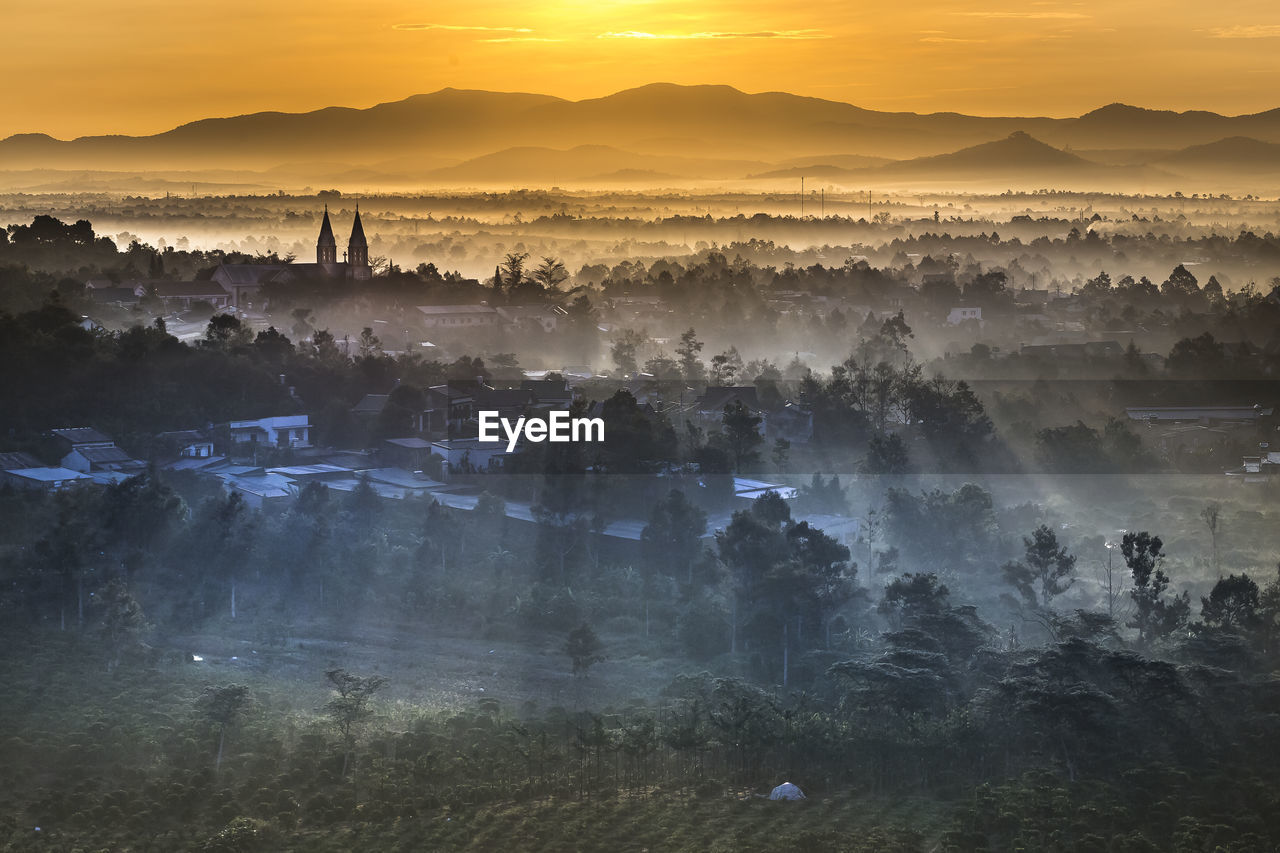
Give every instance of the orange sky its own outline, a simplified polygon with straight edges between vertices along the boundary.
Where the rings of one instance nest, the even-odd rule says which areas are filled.
[[[1157,108],[1253,112],[1280,106],[1280,4],[1261,0],[1209,4],[1184,0],[1120,0],[1110,3],[943,0],[808,0],[801,2],[746,0],[556,0],[538,3],[492,0],[448,4],[407,0],[119,0],[111,4],[49,0],[11,5],[4,12],[4,50],[0,52],[0,134],[42,131],[64,138],[95,133],[153,133],[196,118],[268,110],[303,111],[331,105],[363,107],[445,87],[541,92],[579,100],[651,82],[726,83],[747,91],[783,90],[881,109],[1072,116],[1115,100]]]

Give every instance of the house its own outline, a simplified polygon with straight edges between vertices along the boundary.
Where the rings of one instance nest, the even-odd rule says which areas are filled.
[[[1168,458],[1183,452],[1194,452],[1217,448],[1227,448],[1230,442],[1253,441],[1262,435],[1263,419],[1271,417],[1274,409],[1255,406],[1190,406],[1136,407],[1126,408],[1128,420],[1145,423],[1147,429],[1138,431],[1139,436],[1153,444]]]
[[[97,279],[86,283],[89,298],[97,305],[116,305],[120,307],[131,307],[138,304],[140,298],[133,287],[125,286],[118,286],[108,280]]]
[[[416,437],[386,439],[381,449],[381,458],[387,466],[412,471],[421,471],[430,468],[430,459],[433,450],[431,441]]]
[[[108,436],[92,428],[82,427],[78,428],[68,428],[51,430],[50,434],[58,448],[60,453],[64,455],[74,449],[89,447],[109,447],[114,446],[114,441]]]
[[[86,474],[115,474],[132,475],[145,469],[145,463],[131,458],[126,452],[116,446],[110,437],[92,428],[83,427],[51,430],[51,434],[61,454],[60,467]]]
[[[432,386],[427,389],[419,431],[425,434],[441,436],[461,434],[467,422],[475,420],[476,396],[483,389],[493,390],[479,378],[475,380],[452,380],[445,384]]]
[[[957,325],[969,321],[973,321],[982,322],[982,309],[979,307],[952,307],[947,317],[947,323],[950,325]]]
[[[56,491],[74,482],[91,482],[92,478],[81,472],[61,467],[35,467],[9,470],[3,471],[3,482],[18,488],[37,490]]]
[[[214,454],[214,442],[204,433],[197,430],[183,430],[160,433],[156,436],[158,440],[174,449],[180,459],[211,459]]]
[[[542,332],[550,333],[554,332],[561,321],[568,316],[565,309],[557,305],[519,305],[498,307],[496,311],[503,321],[517,328],[539,328]]]
[[[146,463],[133,459],[123,450],[112,444],[108,446],[78,446],[63,457],[60,463],[62,467],[87,474],[106,473],[130,475],[138,473],[146,468]]]
[[[309,415],[291,415],[229,422],[229,429],[233,445],[242,448],[246,445],[254,444],[268,447],[291,448],[306,447],[310,445],[310,432]]]
[[[553,409],[568,409],[574,398],[573,390],[567,381],[561,380],[526,380],[521,381],[520,390],[532,394],[535,405],[540,408]]]
[[[769,492],[777,492],[784,500],[794,500],[799,492],[796,488],[735,476],[733,480],[734,488],[734,498],[736,502],[749,504]]]
[[[432,452],[442,457],[449,471],[459,472],[476,471],[487,471],[502,467],[505,457],[509,455],[504,442],[482,442],[477,438],[456,438],[432,442]]]
[[[496,411],[500,417],[514,419],[529,413],[535,403],[535,397],[531,391],[520,389],[496,389],[485,386],[477,391],[474,402],[474,411]]]
[[[1185,423],[1192,422],[1206,425],[1237,424],[1255,424],[1273,414],[1274,409],[1256,404],[1251,406],[1246,405],[1234,406],[1174,406],[1134,407],[1126,408],[1126,415],[1131,420],[1145,422],[1149,424],[1161,422],[1174,423]]]
[[[496,310],[486,305],[470,304],[461,305],[431,305],[417,306],[417,310],[423,314],[422,322],[425,329],[454,330],[469,330],[491,328],[497,328],[501,323],[503,318]]]
[[[239,493],[249,507],[259,509],[282,503],[294,497],[298,491],[297,486],[287,477],[281,474],[267,472],[263,467],[228,465],[214,471],[228,491]]]
[[[1095,341],[1033,345],[1022,345],[1018,353],[1024,357],[1057,360],[1084,361],[1088,359],[1110,359],[1119,358],[1125,351],[1124,347],[1115,340]]]
[[[811,410],[792,401],[787,401],[782,407],[768,414],[767,423],[767,434],[772,437],[784,439],[792,443],[807,443],[813,439],[813,414]]]
[[[217,311],[231,306],[232,296],[222,284],[214,280],[197,281],[142,280],[129,281],[135,295],[140,299],[154,291],[154,295],[161,300],[167,311],[184,311],[190,309],[194,303],[203,302],[208,303]]]
[[[1271,482],[1270,478],[1280,475],[1280,452],[1267,452],[1259,456],[1246,456],[1242,458],[1242,466],[1238,469],[1226,471],[1227,476],[1242,477],[1245,482],[1260,483]]]
[[[321,463],[306,465],[298,465],[266,469],[266,473],[280,475],[299,485],[315,481],[323,482],[348,478],[352,473],[344,467]]]
[[[42,467],[41,462],[33,456],[24,452],[0,452],[0,471],[4,471]]]
[[[366,394],[355,406],[350,409],[350,413],[358,419],[365,420],[377,419],[385,407],[389,398],[389,394]]]
[[[709,427],[718,427],[723,419],[725,407],[731,403],[738,402],[745,406],[752,414],[761,417],[759,431],[764,435],[766,423],[766,413],[758,398],[757,389],[753,386],[708,386],[700,397],[695,401],[690,410],[691,414]]]
[[[586,380],[592,379],[595,375],[591,366],[587,365],[564,365],[560,371],[561,375],[569,379]]]

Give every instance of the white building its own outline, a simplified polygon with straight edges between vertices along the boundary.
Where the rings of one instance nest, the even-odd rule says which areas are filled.
[[[495,309],[488,306],[475,304],[462,305],[438,305],[416,306],[423,316],[423,326],[428,329],[459,330],[479,328],[491,328],[499,326],[503,319]]]
[[[947,323],[951,325],[958,325],[961,323],[973,320],[978,321],[980,324],[982,320],[982,309],[979,307],[953,307],[947,317]]]
[[[291,415],[230,422],[229,427],[232,443],[239,446],[255,443],[269,447],[298,448],[310,446],[310,427],[308,415]]]

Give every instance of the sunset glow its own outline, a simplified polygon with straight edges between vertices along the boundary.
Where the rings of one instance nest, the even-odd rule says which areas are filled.
[[[1223,5],[1142,0],[1112,4],[955,2],[767,3],[756,0],[632,0],[535,4],[488,0],[463,6],[390,0],[315,4],[283,0],[174,4],[143,0],[98,4],[62,1],[6,10],[6,46],[0,67],[8,84],[0,92],[0,135],[42,131],[62,138],[99,133],[151,134],[197,118],[265,110],[304,111],[332,105],[364,107],[446,87],[538,92],[573,99],[597,97],[655,81],[728,84],[749,92],[783,90],[877,109],[1073,116],[1115,100],[1156,108],[1244,113],[1271,109],[1280,69],[1280,15],[1274,4],[1253,0]]]

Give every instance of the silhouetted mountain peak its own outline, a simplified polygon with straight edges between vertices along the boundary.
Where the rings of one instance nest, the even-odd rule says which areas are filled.
[[[1108,119],[1134,117],[1132,116],[1155,113],[1159,111],[1129,105],[1119,102],[1114,102],[1083,114],[1080,118]]]

